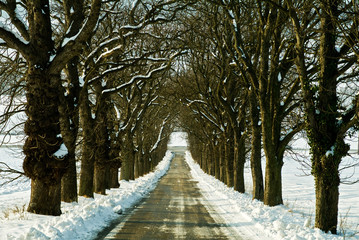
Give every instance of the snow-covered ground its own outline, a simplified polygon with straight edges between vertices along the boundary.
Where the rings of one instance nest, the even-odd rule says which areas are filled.
[[[347,198],[343,198],[340,203],[340,211],[343,215],[351,207],[347,217],[343,216],[344,225],[342,230],[345,231],[345,236],[326,234],[318,229],[314,229],[314,205],[315,207],[313,182],[310,177],[300,177],[295,174],[300,173],[295,167],[297,162],[290,162],[286,164],[283,170],[283,193],[285,205],[270,207],[266,206],[261,202],[252,199],[250,194],[241,194],[235,191],[213,177],[206,174],[201,170],[198,164],[194,162],[189,152],[186,152],[186,161],[190,166],[193,177],[198,181],[198,185],[207,201],[212,203],[216,213],[223,215],[222,219],[230,226],[247,239],[286,239],[290,240],[331,239],[359,239],[359,234],[353,236],[354,233],[359,231],[359,213],[358,209],[359,193],[352,188],[342,188],[341,193]],[[247,184],[251,184],[249,175],[247,171],[246,178]]]
[[[314,228],[315,199],[313,178],[309,176],[304,176],[299,163],[287,157],[283,169],[283,190],[284,206],[268,207],[257,201],[252,200],[250,194],[252,184],[249,168],[245,173],[247,194],[240,194],[227,187],[222,183],[204,173],[193,161],[188,151],[185,158],[191,167],[193,176],[199,181],[199,185],[208,201],[215,203],[214,208],[226,219],[228,224],[242,234],[253,238],[264,237],[272,239],[359,239],[359,234],[351,236],[354,232],[359,232],[359,184],[349,185],[341,185],[340,189],[339,220],[342,224],[342,228],[345,233],[345,237],[326,234]],[[156,186],[157,181],[166,172],[173,155],[168,151],[166,156],[158,167],[156,171],[134,181],[126,182],[121,180],[121,188],[109,190],[107,196],[95,195],[95,199],[79,198],[79,203],[62,203],[63,214],[57,217],[36,215],[25,212],[26,206],[29,201],[30,193],[30,184],[28,180],[21,179],[0,188],[0,240],[11,239],[33,240],[52,239],[64,240],[73,239],[91,239],[109,222],[117,217],[116,211],[130,207]],[[0,148],[0,162],[5,162],[11,166],[21,170],[22,155],[13,155],[14,148]],[[173,133],[169,146],[186,146],[184,133]],[[359,178],[359,171],[354,172],[353,179]],[[351,171],[342,173],[350,175]],[[0,183],[5,180],[0,179]]]
[[[0,240],[18,239],[25,240],[37,240],[54,239],[61,240],[90,239],[96,236],[99,231],[118,216],[116,212],[131,207],[156,186],[157,181],[167,172],[173,154],[168,150],[166,155],[157,167],[154,172],[133,181],[120,181],[120,188],[108,190],[106,196],[96,194],[94,199],[80,197],[78,203],[62,203],[62,215],[57,217],[32,214],[25,212],[27,203],[28,205],[30,194],[30,184],[28,180],[18,181],[7,185],[0,188]],[[1,161],[5,161],[13,167],[17,167],[21,166],[21,161],[4,148],[0,148]]]
[[[252,189],[252,181],[249,162],[245,171],[245,180],[246,194],[241,194],[235,191],[213,177],[206,174],[201,170],[198,164],[194,162],[189,152],[186,152],[186,160],[190,166],[192,174],[198,182],[204,196],[217,207],[217,211],[222,213],[228,225],[232,226],[240,233],[246,235],[250,238],[257,239],[259,233],[263,233],[263,237],[269,237],[275,239],[306,239],[359,239],[359,183],[350,185],[344,184],[340,184],[340,191],[338,227],[339,235],[326,234],[319,230],[314,228],[315,210],[315,199],[314,180],[310,173],[310,169],[306,168],[297,160],[302,160],[310,161],[309,150],[303,150],[310,148],[304,139],[300,139],[293,143],[294,148],[302,150],[296,150],[301,156],[286,154],[282,171],[283,197],[284,205],[273,207],[267,207],[261,202],[252,199],[251,193]],[[341,178],[350,177],[351,181],[359,179],[359,165],[355,168],[344,169],[341,173]],[[342,166],[348,166],[354,161],[358,162],[358,154],[351,152],[352,158],[348,157],[343,160]],[[357,142],[350,142],[352,148],[357,148]],[[248,226],[254,227],[254,230],[249,230]],[[262,162],[263,169],[266,162]]]

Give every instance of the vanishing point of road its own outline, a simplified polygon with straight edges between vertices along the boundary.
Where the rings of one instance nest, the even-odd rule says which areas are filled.
[[[127,213],[125,212],[119,219],[116,224],[102,234],[98,239],[112,240],[119,239],[137,240],[142,239],[150,240],[169,239],[241,239],[234,230],[224,224],[224,220],[218,223],[218,216],[216,217],[217,223],[212,216],[217,214],[210,204],[202,195],[191,175],[189,167],[185,161],[183,152],[177,152],[171,163],[169,171],[159,182],[156,188],[146,197],[142,201],[139,205]]]

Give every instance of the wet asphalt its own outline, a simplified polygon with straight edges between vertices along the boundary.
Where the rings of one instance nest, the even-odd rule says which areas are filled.
[[[159,182],[156,188],[135,207],[121,215],[118,220],[100,235],[97,239],[122,239],[135,240],[144,239],[148,240],[173,239],[239,239],[239,237],[234,237],[226,225],[222,222],[216,222],[210,215],[216,214],[207,200],[202,195],[196,184],[197,182],[192,178],[189,167],[185,161],[183,153],[177,153],[172,161],[168,172]]]

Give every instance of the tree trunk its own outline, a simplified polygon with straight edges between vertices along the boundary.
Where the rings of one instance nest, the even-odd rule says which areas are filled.
[[[30,202],[28,207],[28,211],[32,213],[57,216],[61,215],[61,186],[60,181],[48,183],[40,179],[31,179],[31,195]]]
[[[263,147],[265,153],[266,159],[265,179],[264,200],[264,204],[270,206],[274,206],[278,205],[283,204],[282,193],[282,179],[281,172],[283,164],[283,152],[279,150],[279,141],[280,133],[279,135],[281,127],[279,123],[273,120],[274,114],[269,110],[270,108],[268,101],[263,100],[264,98],[261,101],[261,115],[262,125]]]
[[[214,168],[215,178],[219,180],[220,178],[220,157],[219,152],[220,148],[219,145],[215,145],[213,149],[214,153],[213,151],[214,161]]]
[[[60,130],[58,106],[58,95],[59,89],[56,83],[60,82],[58,76],[47,76],[46,70],[36,65],[29,68],[27,78],[26,94],[27,100],[26,113],[28,118],[25,124],[25,132],[27,136],[23,149],[25,156],[23,167],[25,173],[32,181],[32,188],[30,201],[28,211],[33,213],[49,215],[60,215],[61,196],[60,194],[61,190],[60,185],[61,179],[68,166],[68,154],[60,156],[56,154],[63,142],[60,134]]]
[[[142,154],[139,154],[138,163],[138,177],[140,177],[144,175],[144,163],[145,159],[144,158],[144,154],[140,153]]]
[[[244,175],[245,156],[246,154],[245,143],[244,136],[242,136],[238,143],[235,151],[236,151],[235,164],[234,183],[234,190],[239,191],[237,192],[243,193],[245,192]]]
[[[145,153],[143,156],[143,175],[147,174],[148,173],[149,165],[149,159],[147,154]]]
[[[204,172],[208,174],[208,165],[207,167],[208,159],[208,148],[206,144],[202,144],[201,159],[201,167]]]
[[[109,146],[110,146],[108,128],[107,130],[108,121],[107,117],[109,108],[109,100],[107,95],[102,94],[102,87],[99,83],[97,86],[96,84],[97,96],[96,117],[95,126],[96,124],[95,131],[95,135],[96,147],[95,154],[94,177],[94,192],[99,194],[106,195],[106,168],[110,161],[109,158],[110,151]]]
[[[336,235],[337,229],[338,208],[339,194],[339,185],[340,181],[338,169],[334,164],[329,164],[326,166],[317,166],[314,174],[315,178],[316,204],[315,227],[320,229],[326,232],[330,232]],[[333,156],[323,156],[312,156],[316,159],[319,157],[324,162],[333,162]],[[317,159],[318,164],[321,162]]]
[[[110,160],[110,164],[108,165],[109,169],[109,180],[108,182],[109,188],[118,188],[120,185],[118,175],[120,166],[121,168],[120,154],[120,150],[121,144],[120,137],[118,133],[118,125],[114,124],[110,120],[109,129],[113,130],[111,134],[110,149],[110,154],[109,152]]]
[[[26,97],[27,101],[25,112],[28,117],[25,124],[24,130],[27,137],[23,146],[23,150],[25,157],[23,164],[23,168],[26,176],[30,177],[32,184],[30,202],[27,210],[33,213],[49,215],[61,215],[61,191],[60,186],[61,179],[68,165],[68,156],[61,136],[60,123],[60,116],[58,108],[59,102],[59,95],[62,94],[60,86],[61,82],[60,73],[50,72],[49,68],[50,56],[55,49],[52,35],[49,2],[36,0],[26,2],[28,13],[27,17],[29,25],[29,39],[27,60],[28,70],[26,78]],[[60,147],[65,151],[59,153]]]
[[[118,167],[114,166],[110,166],[109,173],[109,188],[118,188],[120,186],[118,177],[119,169]]]
[[[225,172],[226,167],[225,158],[225,142],[224,142],[220,144],[220,152],[219,156],[220,160],[220,182],[221,180],[224,184],[225,183],[226,175],[226,170]]]
[[[266,156],[267,164],[266,163],[265,180],[264,205],[273,206],[283,204],[282,193],[282,181],[281,172],[283,163],[281,163],[282,159],[275,159],[277,158],[276,154],[271,156]],[[271,158],[272,156],[272,160],[268,160]]]
[[[66,68],[68,85],[67,90],[69,91],[68,96],[60,95],[60,102],[59,111],[61,116],[60,121],[62,135],[66,146],[68,150],[69,160],[69,166],[61,181],[61,197],[62,201],[67,202],[78,202],[77,185],[77,180],[76,157],[76,142],[78,134],[79,116],[78,107],[79,91],[80,91],[78,71],[78,57],[75,57],[68,63]]]
[[[79,195],[81,196],[93,198],[94,197],[93,190],[94,174],[95,148],[93,130],[94,129],[90,106],[89,103],[87,86],[85,85],[82,90],[80,97],[80,119],[83,132],[82,156],[81,161],[80,183],[79,190]]]
[[[208,162],[209,168],[209,172],[211,176],[215,176],[215,160],[214,145],[211,143],[209,143],[209,151],[208,155],[209,163]]]
[[[317,107],[319,111],[313,118],[317,120],[317,124],[311,124],[310,127],[311,132],[308,133],[312,154],[312,172],[315,178],[316,200],[316,208],[315,227],[316,227],[326,232],[330,231],[335,235],[337,231],[338,207],[340,177],[339,176],[339,165],[343,156],[347,155],[349,147],[343,140],[344,136],[338,136],[338,132],[340,131],[340,127],[337,121],[338,113],[337,81],[339,60],[338,52],[336,49],[337,40],[335,19],[339,17],[338,5],[341,1],[328,1],[321,1],[321,8],[324,12],[321,16],[321,27],[322,31],[320,41],[320,71],[319,80],[318,103]]]
[[[129,166],[130,180],[134,180],[135,179],[134,172],[134,166],[136,154],[133,144],[132,147],[133,145],[132,151],[129,152],[130,159],[129,164],[130,168]]]
[[[134,161],[135,155],[133,143],[133,138],[131,134],[127,133],[126,145],[124,150],[124,158],[122,162],[121,173],[121,180],[127,180],[125,181],[134,180]]]
[[[234,185],[234,138],[233,129],[229,128],[228,127],[227,138],[224,140],[226,141],[225,146],[225,151],[226,179],[226,185],[229,187],[233,187]]]
[[[75,154],[69,150],[69,165],[64,175],[61,180],[61,200],[65,202],[77,202],[78,200],[77,187],[77,178],[76,161]]]
[[[95,161],[94,170],[94,192],[98,194],[105,195],[106,195],[106,167],[100,162]]]
[[[134,171],[134,177],[136,180],[139,176],[140,178],[140,160],[141,156],[138,152],[135,156]]]
[[[283,164],[283,152],[279,151],[279,144],[278,146],[279,139],[277,139],[273,136],[272,129],[274,127],[271,122],[271,118],[268,116],[263,116],[267,114],[263,109],[262,114],[262,127],[263,141],[263,146],[266,158],[265,178],[264,201],[263,201],[265,205],[272,206],[283,204],[282,193],[282,179],[281,172]]]
[[[253,187],[253,198],[258,200],[263,201],[264,197],[264,192],[263,177],[261,159],[261,128],[259,124],[258,126],[259,120],[259,107],[255,96],[253,90],[250,93],[250,116],[252,133],[251,146],[251,160],[250,158]]]

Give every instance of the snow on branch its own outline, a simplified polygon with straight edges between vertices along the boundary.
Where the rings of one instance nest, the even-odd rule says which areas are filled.
[[[8,29],[7,26],[0,22],[0,39],[1,39],[5,42],[8,47],[15,49],[21,52],[22,55],[26,57],[30,55],[30,50],[28,47],[28,42],[23,39],[19,34]]]
[[[207,105],[207,102],[206,102],[202,100],[191,100],[186,98],[186,102],[187,100],[188,102],[187,106],[189,107],[193,104],[195,103],[199,103]]]
[[[214,119],[216,118],[213,116],[208,112],[209,116],[203,112],[199,110],[198,111],[193,109],[192,108],[193,113],[197,114],[198,115],[203,119],[208,121],[209,122],[221,131],[223,132],[225,130],[217,124]]]
[[[117,119],[118,120],[122,119],[121,118],[121,114],[118,108],[114,103],[113,106],[115,110]]]
[[[120,90],[129,86],[140,80],[145,80],[150,79],[154,76],[153,75],[157,73],[165,70],[169,68],[173,59],[174,58],[180,54],[180,52],[178,52],[174,54],[168,59],[165,59],[168,61],[165,63],[161,64],[161,66],[152,70],[151,70],[145,75],[138,75],[134,76],[127,82],[113,88],[103,90],[102,93],[103,94],[110,93],[114,93],[120,91]]]
[[[162,139],[162,136],[164,128],[169,118],[169,115],[163,120],[161,128],[159,132],[157,140],[151,149],[150,152],[151,153],[155,150],[157,149],[158,145]]]
[[[121,90],[122,89],[131,85],[137,81],[140,80],[144,80],[152,78],[152,76],[156,73],[161,71],[167,68],[168,66],[168,64],[162,64],[161,67],[154,69],[146,74],[147,75],[137,75],[131,78],[131,80],[116,87],[108,89],[103,90],[102,93],[102,94],[109,93],[114,93]]]
[[[24,6],[21,2],[15,1],[7,1],[7,3],[0,1],[0,10],[4,10],[8,15],[10,18],[12,25],[15,26],[17,31],[21,34],[23,38],[27,41],[29,40],[28,26],[26,22],[26,6]]]
[[[89,80],[88,83],[91,84],[96,81],[101,79],[107,75],[113,73],[123,70],[126,66],[122,65],[123,66],[120,66],[112,68],[106,70],[102,73],[95,77]]]
[[[117,36],[115,37],[114,37],[105,41],[100,43],[99,46],[96,47],[87,57],[87,59],[92,59],[97,53],[98,52],[103,49],[110,45],[114,44],[120,41],[122,38],[121,36]]]

